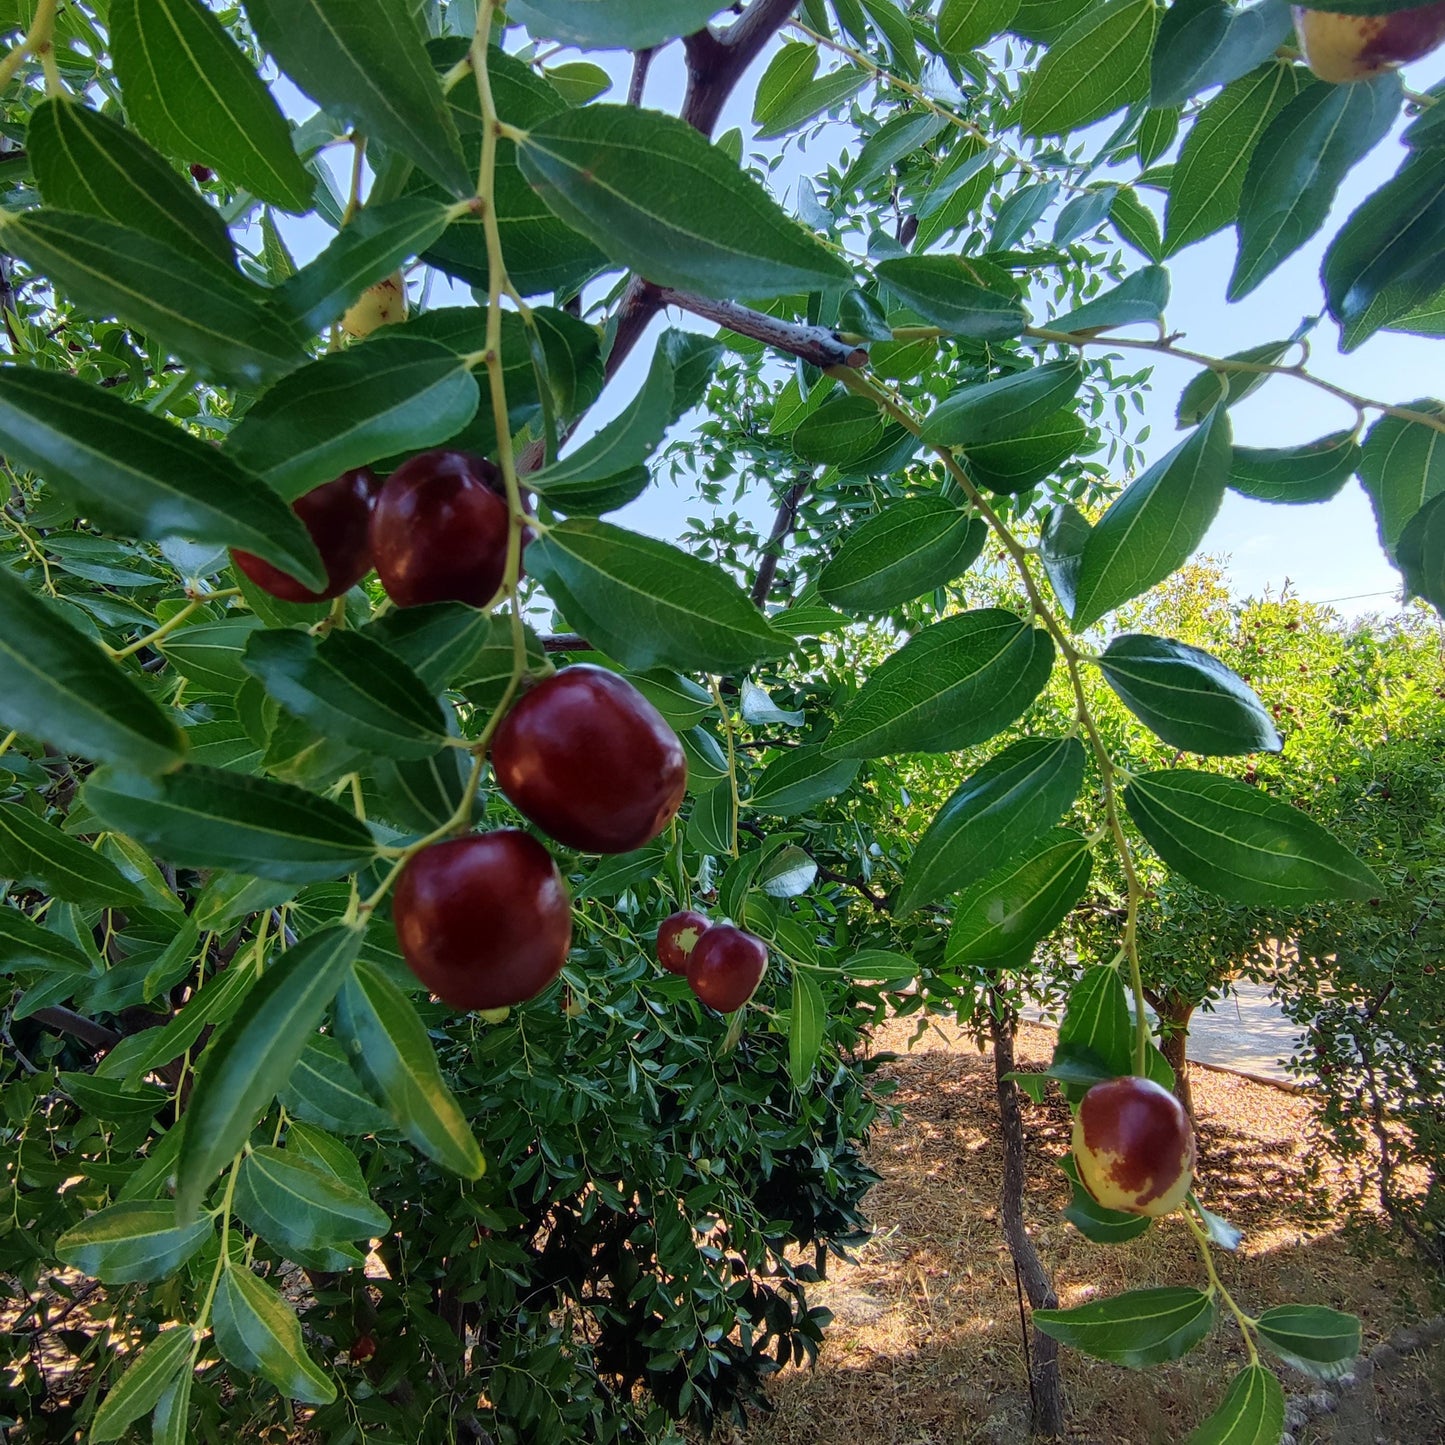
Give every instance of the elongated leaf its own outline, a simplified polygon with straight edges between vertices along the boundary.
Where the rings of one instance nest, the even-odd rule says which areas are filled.
[[[248,1267],[226,1261],[214,1302],[213,1322],[216,1346],[224,1358],[239,1370],[264,1377],[284,1395],[305,1404],[324,1405],[336,1398],[336,1385],[305,1351],[299,1319],[281,1295],[254,1275]]]
[[[1216,1316],[1215,1298],[1199,1290],[1180,1287],[1137,1290],[1067,1310],[1034,1310],[1033,1321],[1044,1333],[1091,1356],[1138,1369],[1182,1358],[1210,1332]]]
[[[1289,40],[1292,25],[1285,0],[1264,0],[1248,6],[1231,6],[1223,0],[1176,0],[1164,14],[1151,60],[1150,105],[1159,108],[1177,106],[1213,85],[1228,85],[1270,59],[1278,47]]]
[[[57,209],[99,215],[165,242],[203,265],[215,265],[234,275],[234,251],[222,217],[158,153],[116,120],[58,96],[37,106],[28,123],[26,141],[34,174],[46,206]]]
[[[744,593],[723,572],[676,548],[602,522],[573,520],[553,527],[527,550],[527,569],[546,586],[568,617],[596,645],[631,669],[643,670],[660,666],[690,671],[730,671],[787,651],[788,640],[774,631]]]
[[[840,183],[840,190],[855,191],[867,186],[884,175],[901,160],[915,153],[944,130],[947,124],[941,117],[925,111],[896,115],[866,140]],[[841,329],[853,331],[859,328],[845,324]],[[864,293],[855,291],[854,298],[862,298]],[[888,340],[889,336],[883,335],[874,339]],[[1006,5],[1013,0],[1001,0]]]
[[[308,208],[314,184],[294,151],[289,125],[259,75],[208,8],[194,0],[113,0],[108,12],[111,51],[131,123],[154,144],[177,160],[212,166],[239,188],[286,210],[301,212]]]
[[[1126,242],[1137,250],[1149,261],[1157,262],[1163,258],[1163,244],[1159,224],[1154,212],[1144,205],[1136,190],[1122,186],[1115,196],[1110,211],[1110,218],[1115,229]]]
[[[1253,394],[1270,379],[1271,372],[1263,371],[1253,373],[1208,369],[1197,374],[1184,389],[1176,409],[1177,424],[1181,427],[1194,426],[1218,405],[1232,407]],[[1279,363],[1291,348],[1292,342],[1279,341],[1248,348],[1232,354],[1227,360],[1270,366]]]
[[[990,250],[997,252],[1008,252],[1025,240],[1056,200],[1060,189],[1060,180],[1054,178],[1044,182],[1030,182],[1018,186],[1005,197],[998,209],[990,235]]]
[[[290,1116],[344,1135],[376,1133],[389,1125],[389,1119],[366,1091],[340,1044],[329,1035],[319,1034],[309,1040],[286,1085],[279,1093],[280,1101]]]
[[[934,444],[978,447],[1024,437],[1036,426],[1070,405],[1082,384],[1082,369],[1076,361],[1070,360],[1024,369],[979,385],[965,387],[949,395],[924,422],[923,438]]]
[[[184,737],[166,711],[92,642],[4,568],[0,566],[0,613],[6,621],[0,632],[0,725],[46,738],[95,760],[109,761],[144,770],[159,770],[176,765],[184,751]]]
[[[195,1338],[191,1327],[180,1326],[163,1331],[140,1351],[102,1402],[90,1427],[89,1439],[98,1443],[119,1440],[133,1422],[154,1409],[165,1393],[188,1366]]]
[[[832,757],[868,758],[913,751],[944,752],[989,739],[1023,712],[1045,685],[1054,662],[1054,645],[1045,631],[1002,609],[979,609],[940,621],[919,632],[872,673],[859,693],[845,709],[824,750]]]
[[[877,450],[888,427],[887,418],[869,398],[847,395],[830,400],[806,415],[791,431],[793,451],[804,461],[853,470],[858,462]]]
[[[1059,411],[1030,427],[1027,433],[1009,440],[968,447],[965,453],[969,474],[975,483],[1002,494],[1014,494],[1024,491],[1057,472],[1064,462],[1082,450],[1090,449],[1088,427],[1073,411]]]
[[[1359,465],[1361,453],[1350,432],[1339,432],[1301,446],[1272,449],[1233,447],[1227,486],[1243,495],[1267,502],[1297,504],[1327,500],[1338,493]]]
[[[1374,897],[1383,888],[1376,876],[1333,836],[1305,814],[1249,785],[1224,777],[1180,768],[1135,776],[1124,795],[1128,811],[1146,840],[1168,865],[1202,888],[1244,904],[1293,906],[1321,899]]]
[[[754,785],[747,807],[782,818],[806,811],[846,790],[856,776],[861,765],[857,760],[831,758],[820,748],[798,748],[787,752],[768,764]]]
[[[412,159],[424,172],[459,196],[471,194],[474,180],[462,154],[458,133],[419,31],[407,9],[381,0],[247,0],[246,11],[261,41],[287,75],[317,103]]]
[[[1278,1445],[1284,1431],[1286,1420],[1286,1401],[1279,1381],[1267,1367],[1255,1364],[1246,1367],[1235,1376],[1219,1408],[1189,1436],[1188,1445]]]
[[[193,1376],[189,1370],[184,1370],[164,1391],[155,1408],[152,1425],[151,1445],[186,1445],[191,1438],[189,1412]]]
[[[43,208],[23,213],[0,212],[0,243],[43,274],[82,311],[99,318],[113,317],[151,334],[205,376],[240,383],[261,384],[293,368],[303,357],[300,340],[293,327],[265,305],[265,292],[238,274],[196,259],[169,244],[99,216]]]
[[[1102,965],[1086,968],[1070,987],[1066,1009],[1059,1028],[1055,1064],[1067,1055],[1095,1059],[1106,1078],[1131,1073],[1134,1053],[1134,1026],[1122,977],[1118,968]]]
[[[770,898],[797,898],[808,891],[818,877],[818,865],[805,850],[795,845],[787,845],[771,853],[761,864],[756,873],[756,886]]]
[[[149,779],[110,770],[93,774],[83,790],[87,803],[105,823],[149,846],[160,856],[187,866],[229,869],[279,881],[303,883],[335,878],[366,864],[376,848],[367,827],[342,807],[294,786],[192,763],[159,778]]]
[[[144,895],[106,856],[82,844],[17,803],[0,805],[0,877],[68,902],[109,907],[129,907],[142,901]]]
[[[398,609],[380,615],[363,630],[363,635],[379,643],[398,657],[420,678],[427,692],[433,694],[472,674],[471,670],[489,644],[510,644],[509,625],[463,603],[445,602]]]
[[[92,1215],[60,1236],[56,1243],[56,1256],[67,1264],[110,1285],[154,1281],[166,1278],[196,1253],[215,1230],[211,1220],[204,1218],[178,1225],[174,1208],[168,1203],[127,1202],[113,1205]]]
[[[233,1017],[208,1044],[184,1118],[184,1131],[177,1177],[176,1211],[182,1220],[191,1219],[200,1208],[215,1177],[245,1143],[259,1116],[268,1109],[277,1092],[286,1086],[294,1068],[341,985],[350,974],[361,945],[362,933],[349,927],[333,927],[310,936],[272,962]]]
[[[1049,329],[1069,333],[1091,332],[1147,323],[1160,324],[1170,293],[1169,273],[1160,266],[1148,266],[1132,274],[1111,290],[1048,323]]]
[[[948,967],[980,966],[1004,968],[1027,964],[1037,943],[1057,926],[1083,895],[1091,872],[1092,858],[1088,842],[1079,832],[1057,827],[1029,845],[1011,861],[995,868],[963,892],[957,900],[947,947]]]
[[[1071,1201],[1063,1211],[1063,1216],[1090,1241],[1103,1244],[1119,1244],[1138,1237],[1149,1230],[1153,1223],[1151,1216],[1126,1213],[1107,1209],[1097,1203],[1079,1180],[1072,1155],[1066,1155],[1059,1165],[1070,1179],[1073,1189]]]
[[[1361,1349],[1361,1326],[1357,1317],[1321,1305],[1279,1305],[1264,1311],[1257,1321],[1259,1337],[1288,1364],[1319,1379],[1336,1380],[1352,1368]]]
[[[1208,652],[1174,640],[1135,633],[1116,635],[1097,662],[1109,685],[1141,722],[1172,747],[1204,755],[1228,755],[1259,751],[1279,751],[1284,746],[1266,709],[1249,686]]]
[[[711,17],[730,7],[722,0],[650,0],[645,6],[617,5],[604,0],[509,0],[508,15],[513,20],[526,26],[532,35],[588,49],[645,49],[702,29]]]
[[[1085,548],[1092,530],[1087,520],[1071,504],[1063,503],[1055,506],[1049,514],[1042,532],[1040,544],[1040,559],[1059,603],[1071,616],[1076,608],[1077,585]]]
[[[758,84],[753,117],[759,139],[775,138],[789,133],[861,90],[869,80],[866,71],[846,65],[815,78],[819,60],[818,50],[812,43],[790,41],[777,52]]]
[[[179,673],[199,688],[234,697],[247,676],[243,664],[244,649],[250,638],[261,626],[260,619],[253,615],[244,614],[182,628],[158,644],[158,648]]]
[[[518,146],[522,172],[551,210],[561,219],[597,244],[613,260],[656,282],[727,299],[740,294],[763,299],[847,280],[849,268],[778,207],[762,188],[683,121],[659,113],[622,106],[595,105],[556,116],[533,129]],[[694,222],[699,214],[710,218],[701,232]]]
[[[1083,779],[1084,749],[1078,738],[1028,738],[1003,750],[964,782],[941,809],[917,845],[892,910],[896,918],[972,884],[989,871],[1011,860],[1052,828],[1077,795]]]
[[[1445,490],[1445,433],[1420,423],[1384,415],[1368,431],[1356,470],[1372,504],[1382,545],[1393,553],[1406,525],[1428,501]],[[1445,405],[1427,400],[1416,403],[1411,409],[1435,416],[1445,415]]]
[[[826,1033],[827,1023],[826,1007],[820,988],[809,972],[800,967],[794,967],[792,1004],[789,1031],[789,1076],[795,1089],[803,1090],[813,1075]]]
[[[91,972],[91,963],[78,947],[62,934],[40,926],[17,908],[0,906],[0,972],[38,970],[43,972],[86,973]],[[13,878],[8,862],[0,855],[0,875]]]
[[[1003,340],[1018,336],[1029,323],[1029,313],[1017,295],[996,289],[999,278],[963,256],[904,256],[880,262],[875,271],[880,282],[927,321],[948,332],[981,340]]]
[[[1225,408],[1216,408],[1185,440],[1131,483],[1095,526],[1085,543],[1076,586],[1073,626],[1080,631],[1178,569],[1200,544],[1223,499],[1231,454],[1230,422]]]
[[[939,496],[924,496],[891,502],[886,509],[853,530],[819,576],[818,591],[827,603],[849,610],[885,611],[954,580],[970,567],[981,553],[989,531],[983,521]]]
[[[938,39],[944,50],[951,55],[967,55],[1006,28],[1018,12],[1020,0],[944,0],[937,22]]]
[[[1436,495],[1402,529],[1396,548],[1397,560],[1409,592],[1430,602],[1438,612],[1445,612],[1445,496]]]
[[[1397,73],[1390,72],[1356,84],[1343,86],[1316,83],[1306,87],[1272,120],[1249,164],[1241,196],[1238,219],[1239,251],[1227,295],[1231,301],[1243,298],[1322,227],[1343,177],[1389,133],[1402,104],[1402,87]]]
[[[1056,220],[1052,239],[1055,246],[1066,246],[1075,240],[1097,229],[1109,215],[1117,192],[1117,187],[1107,186],[1096,190],[1085,191],[1072,197],[1060,210]]]
[[[467,1178],[480,1178],[486,1166],[460,1106],[443,1080],[426,1030],[408,998],[376,968],[363,960],[347,981],[337,1002],[336,1024],[353,1066],[388,1110],[399,1129],[419,1148],[446,1168]]]
[[[388,1228],[389,1218],[366,1195],[293,1151],[264,1146],[252,1150],[241,1163],[234,1197],[236,1210],[246,1224],[280,1251],[313,1251],[377,1236]]]

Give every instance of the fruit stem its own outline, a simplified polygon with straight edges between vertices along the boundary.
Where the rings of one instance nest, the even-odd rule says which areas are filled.
[[[106,648],[113,660],[122,660],[155,643],[164,639],[187,622],[203,604],[200,599],[192,599],[167,621],[143,637],[120,649]]]
[[[1258,1365],[1259,1357],[1252,1330],[1253,1322],[1241,1309],[1221,1280],[1214,1265],[1208,1235],[1187,1209],[1181,1214],[1194,1236],[1202,1257],[1209,1281],[1210,1293],[1217,1293],[1235,1318],[1247,1349],[1250,1365]]]
[[[349,224],[361,208],[362,203],[361,194],[366,144],[366,137],[352,131],[349,141],[353,148],[353,158],[348,199],[341,221],[342,228]]]
[[[0,756],[3,756],[8,751],[15,741],[18,736],[18,730],[11,730],[0,742]]]

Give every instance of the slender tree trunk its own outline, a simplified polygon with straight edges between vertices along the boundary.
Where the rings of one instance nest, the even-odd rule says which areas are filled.
[[[1022,1213],[1025,1182],[1025,1139],[1017,1084],[1008,1076],[1014,1071],[1014,1043],[1018,1018],[996,995],[991,994],[990,1024],[1004,1157],[1001,1209],[1002,1225],[1019,1280],[1032,1309],[1056,1309],[1058,1302],[1047,1271],[1028,1234]],[[1065,1407],[1056,1340],[1033,1330],[1024,1336],[1029,1358],[1029,1376],[1033,1434],[1055,1438],[1063,1434]]]
[[[1187,1054],[1188,1026],[1194,1010],[1194,1005],[1173,994],[1166,994],[1150,1000],[1160,1023],[1160,1050],[1175,1072],[1174,1094],[1186,1111],[1192,1123],[1196,1122],[1191,1087]]]

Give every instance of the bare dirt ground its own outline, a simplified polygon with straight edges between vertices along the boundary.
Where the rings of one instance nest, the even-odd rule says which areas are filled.
[[[809,1293],[837,1316],[815,1370],[786,1370],[773,1382],[774,1413],[735,1439],[749,1445],[1007,1445],[1027,1441],[1028,1395],[1015,1280],[998,1225],[999,1148],[991,1060],[955,1028],[932,1025],[909,1051],[914,1025],[900,1021],[880,1032],[875,1046],[904,1055],[887,1070],[898,1082],[902,1122],[877,1133],[869,1154],[883,1179],[867,1200],[878,1233],[851,1265],[832,1264],[829,1281]],[[1398,1254],[1371,1219],[1344,1224],[1337,1206],[1345,1185],[1310,1144],[1310,1099],[1202,1068],[1192,1077],[1201,1130],[1200,1190],[1202,1201],[1246,1231],[1242,1249],[1219,1263],[1222,1279],[1249,1312],[1286,1302],[1321,1302],[1361,1315],[1366,1348],[1441,1308],[1439,1289],[1416,1263]],[[1167,1223],[1125,1246],[1101,1247],[1084,1240],[1060,1216],[1069,1192],[1055,1163],[1068,1149],[1068,1111],[1056,1097],[1040,1107],[1025,1103],[1029,1145],[1029,1225],[1065,1306],[1133,1287],[1198,1281],[1202,1273],[1195,1246],[1180,1225]],[[1207,1342],[1181,1363],[1141,1375],[1066,1351],[1063,1363],[1072,1441],[1081,1445],[1139,1445],[1182,1441],[1218,1400],[1244,1355],[1236,1330],[1221,1324]],[[1445,1440],[1445,1352],[1440,1349],[1404,1362],[1349,1392],[1338,1414],[1306,1427],[1299,1445],[1438,1445]],[[1019,1040],[1019,1066],[1042,1065],[1053,1047],[1050,1030],[1026,1024]],[[1284,1369],[1286,1391],[1308,1394],[1310,1381]]]

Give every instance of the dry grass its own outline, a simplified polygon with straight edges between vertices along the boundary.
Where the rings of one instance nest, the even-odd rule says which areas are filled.
[[[998,1225],[997,1197],[1000,1163],[991,1061],[954,1028],[933,1028],[908,1052],[913,1026],[895,1023],[879,1035],[876,1047],[908,1053],[888,1068],[899,1084],[902,1123],[878,1135],[869,1153],[884,1180],[868,1198],[877,1233],[851,1266],[833,1265],[830,1280],[810,1293],[837,1316],[816,1370],[785,1370],[773,1384],[774,1413],[740,1437],[749,1445],[959,1445],[1027,1439],[1028,1395],[1015,1280]],[[1343,1226],[1334,1207],[1342,1181],[1317,1168],[1308,1138],[1309,1101],[1234,1076],[1195,1070],[1195,1097],[1201,1125],[1201,1197],[1247,1232],[1242,1249],[1219,1265],[1226,1284],[1252,1312],[1286,1301],[1324,1301],[1360,1314],[1368,1345],[1432,1310],[1429,1286],[1415,1265],[1394,1255],[1368,1219]],[[1067,1148],[1068,1112],[1057,1099],[1027,1109],[1030,1229],[1065,1306],[1127,1288],[1199,1279],[1198,1255],[1182,1227],[1171,1223],[1119,1248],[1092,1246],[1060,1218],[1069,1193],[1055,1163]],[[1181,1364],[1141,1376],[1067,1352],[1063,1361],[1073,1441],[1110,1445],[1179,1441],[1212,1406],[1244,1356],[1236,1331],[1221,1325],[1206,1344]],[[1419,1398],[1402,1425],[1392,1426],[1370,1387],[1357,1393],[1358,1430],[1344,1416],[1305,1438],[1341,1445],[1382,1440],[1408,1445],[1445,1441],[1439,1351],[1379,1384],[1382,1396],[1397,1384]],[[1020,1065],[1044,1063],[1053,1045],[1050,1031],[1026,1025],[1018,1043]],[[1307,1390],[1307,1380],[1286,1378],[1287,1390]]]

